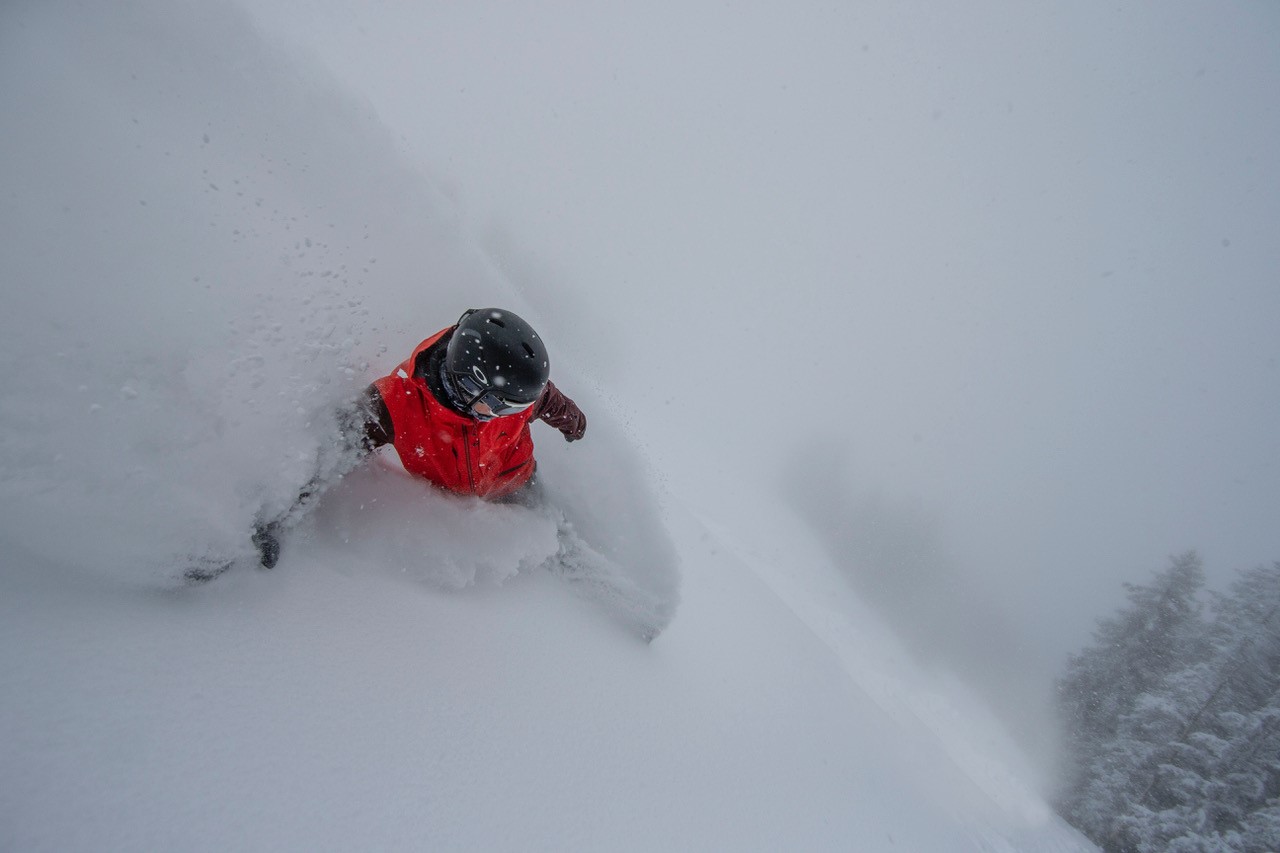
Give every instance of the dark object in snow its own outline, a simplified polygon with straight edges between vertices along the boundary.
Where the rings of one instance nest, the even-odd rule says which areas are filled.
[[[257,522],[250,539],[256,550],[260,565],[265,569],[271,569],[277,564],[280,554],[280,525],[276,522]],[[228,559],[223,557],[199,557],[193,558],[183,573],[183,578],[189,585],[203,584],[213,580],[230,570],[239,560],[235,558]]]
[[[278,524],[272,523],[264,524],[260,523],[255,525],[254,531],[251,540],[258,552],[261,566],[267,569],[272,569],[277,563],[280,555],[279,528]]]
[[[192,585],[206,583],[220,576],[233,567],[235,560],[224,560],[216,558],[200,558],[193,561],[191,565],[184,571],[183,578],[187,583]]]

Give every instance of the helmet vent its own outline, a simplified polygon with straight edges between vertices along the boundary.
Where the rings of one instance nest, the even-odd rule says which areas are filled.
[[[528,356],[532,358],[536,356],[534,349],[526,342],[522,342],[522,346]]]
[[[496,325],[501,328],[505,328],[506,324],[500,319],[494,317],[485,318],[487,322]]]

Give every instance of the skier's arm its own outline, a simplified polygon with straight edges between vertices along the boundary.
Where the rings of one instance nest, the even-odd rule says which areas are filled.
[[[320,472],[301,489],[298,499],[286,516],[298,510],[304,510],[325,490],[352,469],[366,456],[379,447],[393,443],[394,431],[389,411],[380,393],[374,385],[369,385],[359,397],[338,410],[335,416],[338,429],[337,441],[338,463],[333,470]]]
[[[336,412],[338,463],[333,469],[321,471],[302,487],[292,506],[282,514],[272,519],[260,519],[255,525],[251,539],[259,552],[262,564],[269,569],[274,566],[279,554],[279,536],[281,531],[296,524],[307,512],[324,491],[357,465],[359,461],[377,448],[393,442],[394,432],[388,409],[376,387],[370,384],[358,398]]]
[[[394,431],[389,411],[376,386],[370,384],[358,399],[349,404],[336,414],[343,448],[361,455],[394,441]]]
[[[534,417],[542,420],[561,432],[567,441],[571,442],[582,438],[586,429],[586,417],[573,400],[562,393],[552,382],[548,382],[544,391],[535,405]]]

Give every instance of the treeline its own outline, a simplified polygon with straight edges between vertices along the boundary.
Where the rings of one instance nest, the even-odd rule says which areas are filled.
[[[1071,658],[1057,686],[1057,700],[1066,743],[1065,779],[1057,804],[1064,817],[1107,851],[1280,851],[1280,563],[1241,572],[1227,593],[1205,593],[1202,563],[1193,551],[1171,559],[1171,565],[1144,585],[1127,584],[1127,603],[1116,615],[1100,621],[1091,646]]]

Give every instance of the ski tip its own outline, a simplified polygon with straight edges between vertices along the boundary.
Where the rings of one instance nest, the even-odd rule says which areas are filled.
[[[251,540],[258,552],[260,565],[265,569],[273,569],[278,562],[281,550],[278,525],[274,524],[256,525]]]
[[[203,559],[195,562],[184,570],[182,575],[184,582],[190,585],[201,585],[213,580],[230,570],[235,564],[235,560],[227,560]]]

